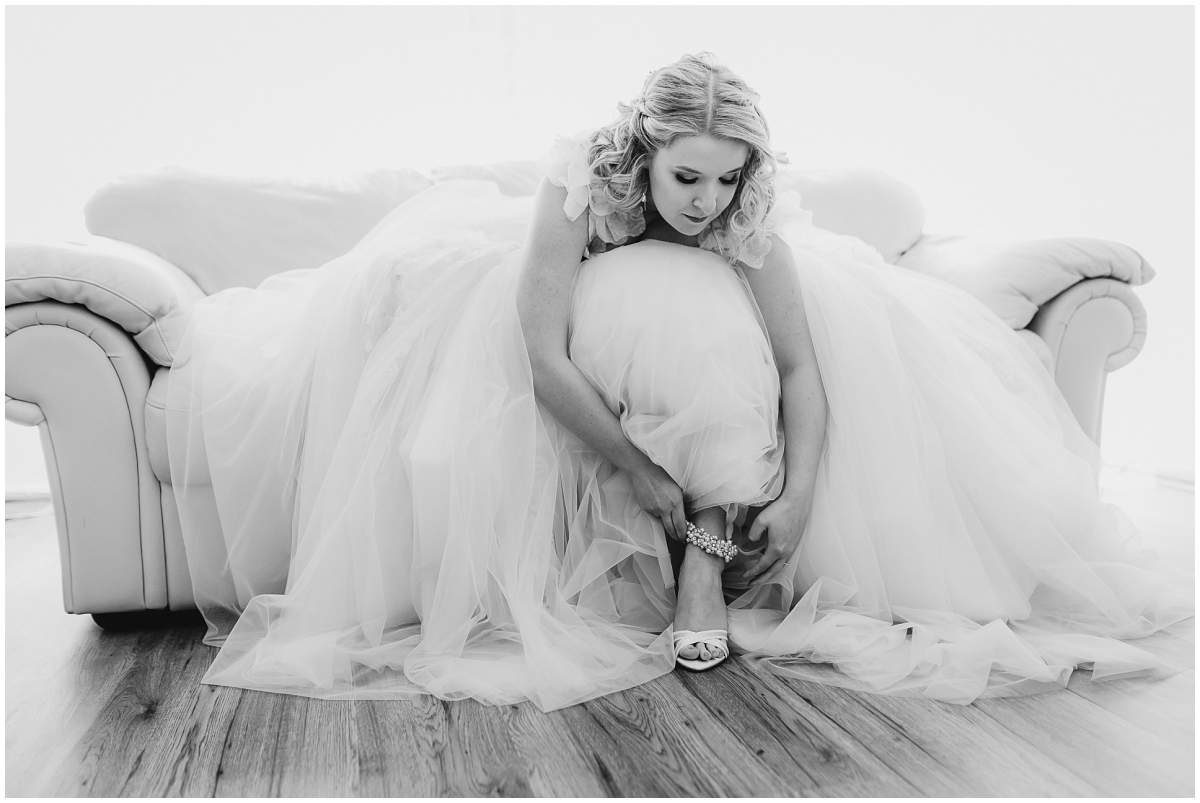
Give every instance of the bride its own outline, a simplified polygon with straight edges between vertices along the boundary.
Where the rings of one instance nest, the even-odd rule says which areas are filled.
[[[423,694],[556,709],[651,680],[679,666],[708,670],[736,652],[766,671],[881,693],[918,694],[953,702],[1060,687],[1079,665],[1101,677],[1159,669],[1155,657],[1125,642],[1190,616],[1190,604],[1161,581],[1120,513],[1097,498],[1096,453],[1033,352],[982,304],[948,285],[889,266],[866,244],[816,228],[795,193],[774,194],[775,157],[752,89],[705,53],[655,71],[614,123],[554,145],[535,199],[506,197],[489,181],[453,181],[433,186],[397,207],[351,251],[316,270],[294,271],[207,298],[197,307],[169,381],[168,452],[195,596],[219,652],[204,682],[326,698],[392,698]]]

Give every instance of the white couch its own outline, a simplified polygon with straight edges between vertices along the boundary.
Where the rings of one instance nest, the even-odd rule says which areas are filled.
[[[533,163],[445,168],[426,176],[411,170],[385,170],[339,181],[307,182],[221,178],[173,168],[127,177],[100,188],[84,210],[90,235],[75,242],[6,244],[6,417],[40,429],[51,486],[62,560],[64,606],[68,612],[93,614],[108,627],[138,619],[114,613],[194,609],[165,449],[163,406],[166,376],[192,305],[206,294],[233,286],[251,286],[281,270],[317,267],[350,247],[392,208],[433,183],[457,177],[494,179],[506,194],[528,195],[536,188],[538,170]],[[923,233],[924,214],[914,191],[879,172],[856,170],[804,172],[789,168],[780,176],[780,185],[799,189],[818,226],[861,237],[899,267],[935,275],[966,288],[984,301],[1040,354],[1085,430],[1098,441],[1106,375],[1137,356],[1145,336],[1145,311],[1131,288],[1152,278],[1153,271],[1134,249],[1103,240],[1055,239],[1005,245]]]

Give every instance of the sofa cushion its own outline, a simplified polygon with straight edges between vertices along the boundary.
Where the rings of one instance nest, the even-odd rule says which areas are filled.
[[[100,188],[85,205],[85,223],[91,233],[136,244],[176,265],[209,294],[228,287],[257,285],[264,277],[292,269],[315,268],[347,251],[395,206],[431,184],[430,179],[413,170],[380,170],[335,181],[303,181],[284,179],[224,177],[173,167],[119,178]]]
[[[535,195],[543,173],[537,161],[513,161],[509,162],[481,165],[467,164],[437,167],[429,172],[434,183],[463,179],[470,180],[482,180],[495,183],[502,195],[521,197]]]
[[[971,292],[1016,330],[1027,326],[1040,306],[1083,279],[1109,277],[1137,286],[1153,278],[1154,270],[1139,252],[1121,243],[1093,238],[1049,238],[1006,244],[964,236],[926,235],[896,263],[942,279]]]
[[[47,244],[10,243],[5,246],[5,274],[6,306],[49,299],[68,304],[78,304],[113,322],[131,334],[140,348],[159,365],[170,365],[193,303],[203,296],[201,289],[176,267],[158,256],[134,245],[92,235],[78,240]]]

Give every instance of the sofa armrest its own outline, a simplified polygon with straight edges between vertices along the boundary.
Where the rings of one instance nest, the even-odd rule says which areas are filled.
[[[160,485],[150,468],[144,415],[151,367],[128,333],[81,306],[39,301],[6,308],[6,417],[19,423],[37,425],[41,433],[60,546],[64,607],[70,613],[102,613],[163,608],[168,602]]]
[[[83,306],[131,334],[138,345],[156,364],[171,366],[191,307],[204,294],[194,281],[171,263],[134,245],[98,236],[89,236],[81,240],[46,244],[34,243],[7,243],[5,249],[6,277],[6,306],[48,300]]]
[[[1020,330],[1028,325],[1042,305],[1059,296],[1072,286],[1091,279],[1108,279],[1128,285],[1141,285],[1154,277],[1154,270],[1137,251],[1121,243],[1094,238],[1048,238],[1005,244],[973,237],[925,234],[895,264],[943,279],[972,293],[1014,329]]]
[[[1107,373],[1130,363],[1142,349],[1147,331],[1146,309],[1128,284],[1114,279],[1087,279],[1076,284],[1041,306],[1028,327],[1046,343],[1051,355],[1055,380],[1083,429],[1099,444]]]

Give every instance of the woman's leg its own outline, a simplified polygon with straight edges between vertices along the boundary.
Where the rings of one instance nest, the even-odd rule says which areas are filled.
[[[675,629],[697,631],[727,628],[727,616],[722,588],[722,573],[725,567],[725,559],[707,553],[695,546],[687,544],[677,578],[677,604],[674,622]],[[724,536],[726,524],[724,510],[718,506],[693,513],[688,520],[719,538]],[[705,644],[683,648],[679,655],[686,659],[709,660],[720,656]]]

